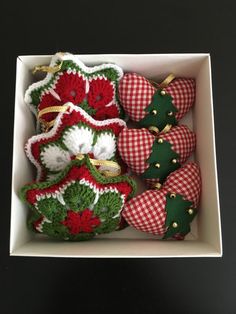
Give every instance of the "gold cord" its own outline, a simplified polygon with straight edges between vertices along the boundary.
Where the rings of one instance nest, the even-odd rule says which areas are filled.
[[[119,164],[117,162],[105,160],[98,160],[90,158],[89,159],[92,165],[97,166],[107,166],[115,169],[115,171],[105,170],[100,170],[98,169],[100,173],[107,177],[114,177],[119,176],[121,172],[121,168]],[[85,156],[82,154],[78,154],[75,158],[75,159],[80,160],[84,159]]]
[[[61,69],[63,62],[62,60],[60,63],[52,67],[48,66],[35,66],[32,72],[34,74],[39,71],[44,72],[51,73],[53,74],[61,70]]]

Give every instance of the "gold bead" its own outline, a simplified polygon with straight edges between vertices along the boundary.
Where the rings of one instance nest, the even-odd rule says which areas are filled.
[[[176,194],[175,193],[171,193],[170,196],[170,198],[176,198]]]
[[[171,110],[169,113],[168,111],[168,116],[173,116],[173,112]]]
[[[165,95],[167,93],[163,90],[161,90],[161,95]]]
[[[156,163],[155,166],[156,168],[160,168],[162,166],[158,163]]]
[[[163,139],[161,138],[159,138],[158,141],[158,143],[162,144],[163,143]]]
[[[177,222],[173,222],[172,225],[173,228],[177,228],[178,227],[178,223]]]
[[[153,115],[157,115],[157,109],[156,111],[155,109],[151,111],[152,116]]]
[[[177,159],[174,158],[174,160],[173,158],[171,162],[174,164],[178,163],[177,162]]]
[[[192,215],[194,212],[195,211],[191,208],[189,208],[188,211],[189,215]]]

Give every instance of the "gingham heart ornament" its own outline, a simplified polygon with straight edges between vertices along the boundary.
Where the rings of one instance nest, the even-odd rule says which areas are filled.
[[[153,85],[149,80],[142,76],[135,73],[126,73],[121,80],[119,84],[119,94],[122,105],[131,120],[138,122],[141,126],[145,127],[153,125],[162,129],[162,125],[170,124],[175,125],[190,109],[193,106],[195,98],[195,80],[191,78],[175,78],[172,76],[168,83],[168,76],[162,83]],[[146,118],[150,115],[149,119]]]
[[[172,237],[178,238],[183,238],[186,234],[190,232],[190,225],[197,212],[197,207],[199,202],[201,187],[201,181],[200,170],[197,164],[192,161],[176,171],[170,174],[160,190],[148,190],[137,196],[126,203],[122,212],[123,217],[128,223],[130,225],[138,230],[167,238]]]
[[[139,175],[144,179],[151,179],[151,180],[163,182],[166,177],[173,171],[177,170],[188,159],[195,149],[196,143],[196,134],[184,125],[174,127],[167,133],[162,133],[157,137],[155,136],[146,129],[132,129],[124,128],[119,135],[118,140],[118,150],[122,159],[133,172]]]

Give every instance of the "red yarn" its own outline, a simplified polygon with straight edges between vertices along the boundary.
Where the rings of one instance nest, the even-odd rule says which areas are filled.
[[[111,82],[103,78],[97,78],[95,81],[95,79],[90,82],[90,86],[88,96],[87,95],[88,103],[94,108],[96,108],[103,107],[109,104],[113,99],[114,95],[114,91],[113,86]]]
[[[38,109],[39,111],[45,108],[53,106],[59,106],[65,104],[54,97],[50,94],[46,94],[44,95],[43,95],[38,107]],[[59,113],[46,113],[48,114],[44,114],[42,117],[44,120],[49,122],[50,121],[54,120],[58,114]]]
[[[38,220],[34,221],[33,225],[34,229],[38,231],[38,229],[37,229],[40,225],[42,222],[44,218],[42,215]]]
[[[71,210],[68,211],[67,218],[63,221],[61,223],[69,228],[71,234],[75,235],[80,233],[81,232],[92,232],[95,227],[99,226],[101,222],[99,218],[95,216],[93,216],[93,211],[89,210],[90,209],[86,209],[82,212],[75,212]]]
[[[85,91],[86,81],[80,76],[76,73],[76,74],[64,72],[60,77],[56,85],[55,91],[60,97],[62,102],[64,103],[68,102],[72,102],[73,104],[78,105],[82,102],[85,97]]]
[[[116,118],[119,117],[119,113],[118,109],[116,105],[112,105],[107,107],[98,108],[94,116],[95,119],[98,120],[103,120],[112,118]]]

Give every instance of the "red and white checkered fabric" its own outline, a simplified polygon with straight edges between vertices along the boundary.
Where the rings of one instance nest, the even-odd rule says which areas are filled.
[[[181,165],[182,164],[188,159],[195,149],[196,145],[196,137],[195,133],[191,131],[188,127],[184,125],[180,125],[180,126],[173,127],[170,132],[164,134],[159,136],[159,138],[163,138],[161,139],[168,141],[171,145],[172,143],[172,149],[177,153],[180,155],[179,161]]]
[[[133,121],[140,121],[145,116],[146,112],[144,111],[146,107],[151,103],[152,97],[155,92],[155,88],[151,85],[147,79],[142,76],[135,73],[128,73],[124,75],[119,84],[119,96],[123,107],[126,112]]]
[[[128,129],[123,129],[118,138],[118,148],[121,158],[134,173],[141,174],[150,166],[146,161],[151,154],[152,148],[155,138],[147,129]]]
[[[122,105],[127,113],[133,121],[139,121],[144,118],[145,114],[146,114],[145,109],[150,103],[152,101],[152,97],[156,90],[148,80],[144,77],[135,73],[126,73],[123,77],[119,85],[119,94]],[[170,94],[173,98],[173,103],[178,110],[176,117],[178,122],[189,110],[192,107],[195,100],[195,79],[180,78],[176,78],[165,88],[166,92]]]
[[[195,100],[195,80],[193,79],[179,78],[175,78],[165,89],[165,91],[170,94],[173,98],[173,103],[178,110],[179,110],[176,114],[176,118],[178,122],[190,109],[193,105]]]
[[[154,234],[163,235],[166,230],[165,226],[166,214],[165,208],[166,204],[166,196],[164,191],[148,190],[143,193],[132,199],[127,203],[126,203],[122,212],[123,216],[128,223],[128,224],[141,231],[142,231]]]
[[[199,202],[201,187],[201,177],[200,170],[199,166],[195,163],[191,162],[174,172],[170,174],[167,178],[167,179],[163,185],[163,189],[169,192],[170,193],[174,193],[183,195],[185,199],[186,199],[194,203],[194,206],[197,207]]]
[[[167,193],[174,193],[183,195],[185,199],[193,202],[194,207],[197,207],[199,200],[201,188],[201,182],[200,169],[196,163],[191,162],[169,175],[161,190],[148,190],[127,202],[123,208],[122,215],[129,224],[138,230],[154,234],[163,235],[166,230],[165,226],[166,214],[165,208],[166,204],[166,197]]]

